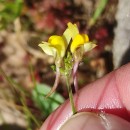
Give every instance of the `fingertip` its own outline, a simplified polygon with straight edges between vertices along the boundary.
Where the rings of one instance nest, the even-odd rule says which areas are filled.
[[[74,130],[72,129],[77,130],[91,130],[89,129],[94,130],[105,130],[105,128],[103,124],[102,124],[100,119],[97,115],[97,114],[92,113],[88,112],[81,112],[83,113],[79,113],[75,115],[74,115],[67,121],[65,123],[60,129],[61,130]]]
[[[130,129],[130,123],[124,120],[123,119],[113,115],[103,113],[99,114],[87,112],[82,112],[84,113],[79,113],[71,117],[60,129],[61,130],[88,130],[92,129],[90,130],[125,130],[123,129],[128,130]]]

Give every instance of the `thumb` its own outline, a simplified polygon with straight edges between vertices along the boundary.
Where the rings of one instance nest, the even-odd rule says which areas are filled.
[[[130,128],[130,123],[125,120],[121,118],[111,114],[107,114],[103,113],[96,115],[98,114],[87,112],[81,112],[83,113],[79,113],[73,116],[62,126],[60,130],[74,130],[72,129],[77,130],[129,130]]]

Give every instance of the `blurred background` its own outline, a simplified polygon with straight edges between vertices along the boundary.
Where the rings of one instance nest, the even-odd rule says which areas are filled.
[[[80,89],[90,82],[92,82],[124,64],[128,63],[130,59],[130,2],[129,0],[0,0],[0,130],[38,130],[49,114],[53,111],[69,97],[66,88],[66,83],[62,77],[58,88],[56,92],[45,100],[44,96],[50,91],[55,79],[55,73],[51,67],[54,63],[54,59],[51,57],[46,55],[37,45],[42,41],[47,41],[50,35],[56,34],[57,35],[62,35],[66,27],[68,22],[76,23],[78,26],[81,33],[87,33],[92,41],[96,42],[98,46],[90,52],[85,54],[83,61],[80,64],[78,71],[78,81]],[[71,79],[71,85],[73,89],[73,82]]]

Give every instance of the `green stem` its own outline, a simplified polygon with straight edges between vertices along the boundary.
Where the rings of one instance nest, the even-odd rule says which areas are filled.
[[[76,114],[77,111],[76,110],[74,103],[72,90],[70,86],[69,78],[70,80],[69,76],[66,76],[67,90],[68,90],[70,102],[73,114],[73,115]]]
[[[21,98],[20,99],[23,106],[23,108],[27,116],[27,118],[31,118],[35,123],[38,127],[40,127],[40,123],[38,121],[32,113],[28,108],[25,102],[25,99],[23,97]]]
[[[95,11],[94,12],[94,13],[90,20],[88,24],[89,28],[95,24],[97,20],[101,15],[105,8],[107,4],[108,0],[100,0],[98,3],[98,5]]]

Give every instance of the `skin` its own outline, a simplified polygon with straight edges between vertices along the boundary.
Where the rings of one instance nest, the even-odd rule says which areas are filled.
[[[40,129],[41,130],[73,130],[71,129],[78,130],[90,130],[88,129],[95,130],[129,130],[130,128],[130,63],[126,65],[125,65],[118,69],[112,72],[100,79],[86,86],[77,93],[74,98],[76,108],[79,114],[72,116],[72,112],[70,104],[68,99],[64,104],[63,104],[54,112],[49,116]]]

